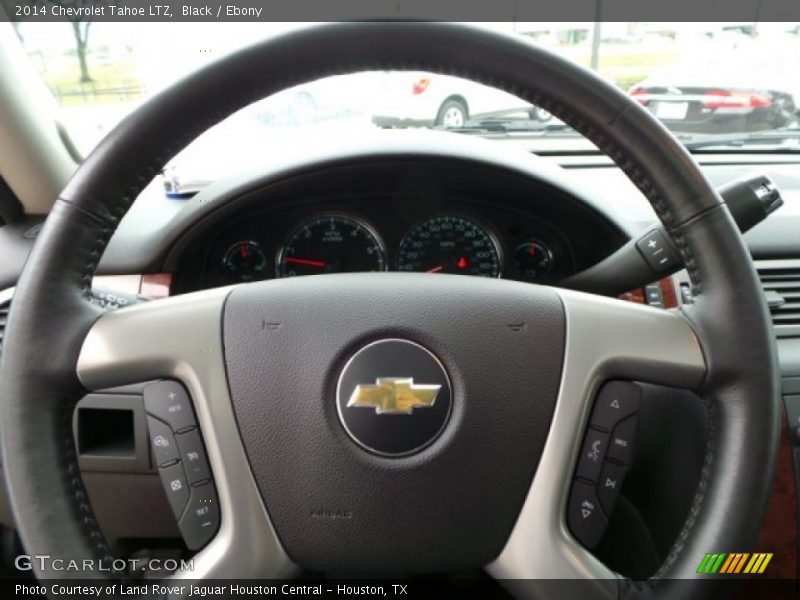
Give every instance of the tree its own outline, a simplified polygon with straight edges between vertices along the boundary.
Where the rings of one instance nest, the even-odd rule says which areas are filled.
[[[72,29],[75,42],[75,47],[80,69],[80,76],[79,81],[82,83],[87,83],[92,81],[87,58],[88,50],[88,44],[90,29],[92,22],[87,20],[81,16],[67,17]],[[46,0],[47,3],[66,8],[83,9],[105,4],[105,0]],[[83,10],[78,10],[74,13],[80,14]]]
[[[76,44],[76,51],[80,67],[80,82],[83,83],[91,82],[92,80],[89,70],[87,59],[87,50],[91,21],[87,21],[83,22],[78,20],[73,20],[71,23]]]

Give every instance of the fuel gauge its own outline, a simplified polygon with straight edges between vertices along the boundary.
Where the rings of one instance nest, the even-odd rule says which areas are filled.
[[[241,281],[248,281],[261,278],[267,272],[267,258],[265,253],[258,242],[245,240],[234,243],[226,252],[222,262],[223,270],[230,276]]]
[[[518,246],[514,252],[514,258],[515,264],[521,275],[528,280],[536,280],[550,273],[553,265],[553,253],[545,244],[537,240],[532,240],[523,243]]]

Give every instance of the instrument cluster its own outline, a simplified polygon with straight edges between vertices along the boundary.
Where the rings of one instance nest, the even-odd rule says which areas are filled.
[[[570,270],[573,261],[568,246],[556,229],[541,223],[526,228],[518,217],[485,218],[472,209],[430,212],[398,232],[396,226],[401,219],[385,219],[382,228],[374,224],[367,217],[347,211],[315,211],[290,225],[280,240],[252,235],[246,226],[223,233],[224,249],[217,257],[209,256],[207,277],[216,283],[244,282],[279,277],[290,277],[333,273],[390,271],[457,274],[485,277],[504,277],[533,282],[548,282],[556,272]]]
[[[445,274],[506,279],[555,286],[568,277],[591,266],[623,245],[629,238],[609,217],[607,211],[535,175],[476,162],[437,156],[380,156],[338,162],[248,181],[232,180],[199,201],[215,206],[180,237],[164,261],[163,269],[174,274],[173,293],[184,293],[249,281],[353,272],[423,272],[433,277]]]

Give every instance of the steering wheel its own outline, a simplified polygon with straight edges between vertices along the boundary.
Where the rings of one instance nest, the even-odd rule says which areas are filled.
[[[694,572],[705,552],[747,550],[754,541],[773,472],[779,425],[778,379],[775,343],[751,259],[731,216],[690,155],[658,121],[626,95],[589,72],[524,41],[459,25],[383,22],[326,25],[288,34],[237,52],[179,81],[124,120],[84,162],[52,209],[17,286],[2,356],[2,451],[13,509],[26,552],[57,558],[111,560],[111,552],[93,516],[78,468],[71,425],[74,404],[86,391],[157,379],[177,380],[188,390],[206,446],[219,501],[220,525],[215,537],[195,558],[192,578],[271,578],[291,575],[299,567],[325,572],[398,573],[439,572],[481,566],[498,579],[581,579],[592,596],[681,594],[685,598],[714,590]],[[453,74],[500,88],[545,109],[578,130],[611,157],[650,201],[679,251],[693,285],[694,301],[673,312],[553,288],[482,278],[399,273],[334,275],[262,282],[200,292],[109,312],[89,301],[92,278],[104,248],[136,196],[168,160],[198,134],[239,108],[290,86],[330,75],[375,69],[410,69]],[[582,436],[598,389],[607,380],[645,381],[695,390],[709,406],[710,438],[698,490],[685,525],[655,579],[634,583],[611,571],[574,539],[565,522],[567,499]],[[407,390],[379,396],[388,377]],[[81,575],[39,569],[38,577]],[[536,593],[536,583],[514,590],[521,595]],[[411,369],[417,379],[396,379]]]

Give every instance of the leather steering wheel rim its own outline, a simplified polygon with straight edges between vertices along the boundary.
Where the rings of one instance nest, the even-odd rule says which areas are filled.
[[[764,299],[747,249],[725,206],[690,155],[660,123],[629,97],[588,71],[521,40],[462,26],[425,23],[351,23],[321,26],[292,33],[247,48],[194,73],[153,98],[123,121],[85,161],[55,204],[18,283],[6,333],[0,376],[2,446],[7,485],[26,552],[64,558],[98,557],[110,560],[110,550],[97,526],[79,475],[71,426],[74,405],[85,391],[75,372],[84,338],[103,311],[89,301],[92,277],[106,245],[131,203],[168,160],[201,132],[241,107],[287,87],[326,76],[362,70],[410,69],[453,74],[502,89],[540,106],[575,128],[608,154],[650,201],[680,253],[694,286],[695,301],[682,309],[702,348],[708,372],[701,388],[710,413],[711,437],[700,484],[689,518],[656,578],[641,584],[624,585],[623,592],[669,594],[669,580],[694,577],[698,553],[745,550],[753,544],[773,473],[779,427],[779,393],[776,350]],[[699,592],[700,585],[684,587],[682,592]]]

